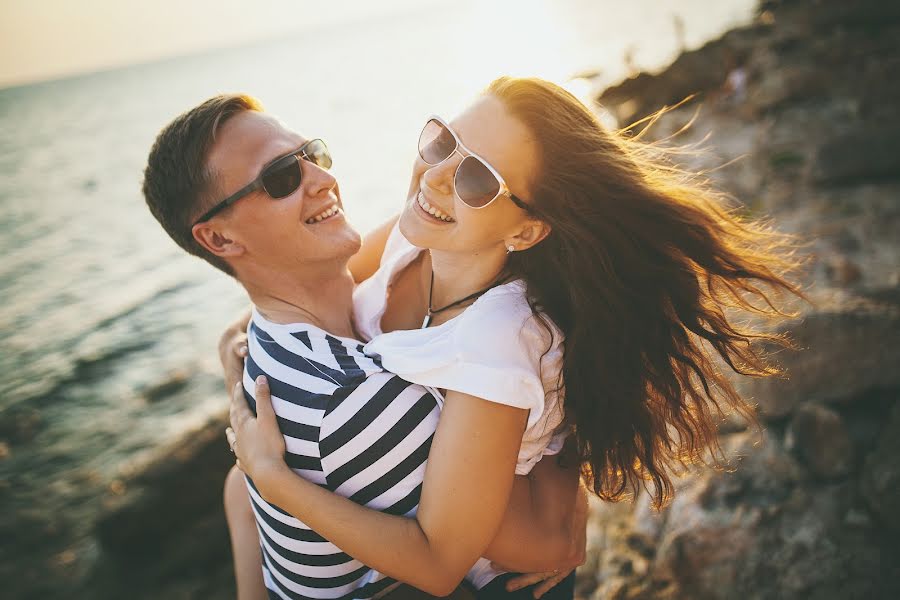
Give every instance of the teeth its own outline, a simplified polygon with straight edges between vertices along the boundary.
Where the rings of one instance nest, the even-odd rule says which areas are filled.
[[[433,216],[446,222],[455,222],[452,218],[445,214],[437,208],[432,206],[425,200],[423,195],[420,192],[416,199],[418,203],[423,210]]]
[[[319,222],[340,212],[340,208],[335,204],[330,207],[321,213],[317,215],[306,220],[306,224],[313,224]]]

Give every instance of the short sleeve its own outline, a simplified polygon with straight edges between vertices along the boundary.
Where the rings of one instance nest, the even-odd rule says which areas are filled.
[[[491,290],[457,317],[441,325],[426,329],[387,333],[379,336],[366,346],[366,351],[380,355],[384,368],[414,383],[430,387],[464,393],[489,401],[529,410],[528,428],[538,423],[545,409],[545,384],[541,373],[548,374],[548,361],[555,365],[553,358],[558,354],[562,335],[547,321],[547,326],[533,314],[524,294],[524,283],[513,282]]]
[[[542,379],[542,358],[552,348],[554,333],[532,311],[523,295],[510,290],[504,290],[485,298],[478,306],[463,313],[461,322],[454,332],[454,345],[457,350],[457,364],[451,375],[456,383],[452,388],[490,401],[530,410],[529,427],[544,411],[545,391]]]

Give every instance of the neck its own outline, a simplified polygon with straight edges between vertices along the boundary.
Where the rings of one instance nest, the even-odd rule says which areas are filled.
[[[345,263],[341,265],[325,265],[313,267],[301,272],[290,272],[262,269],[249,273],[240,273],[239,280],[247,291],[253,304],[263,317],[272,322],[285,324],[298,323],[308,323],[336,336],[354,338],[355,334],[352,323],[352,294],[354,283]]]
[[[431,266],[434,276],[434,285],[432,297],[432,308],[439,308],[495,283],[503,270],[506,262],[505,252],[460,253],[430,250]]]

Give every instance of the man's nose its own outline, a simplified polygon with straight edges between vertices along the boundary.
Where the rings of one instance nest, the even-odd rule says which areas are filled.
[[[307,188],[311,196],[317,196],[331,191],[336,185],[336,178],[328,171],[311,162],[306,164],[307,170],[306,176],[307,182]]]

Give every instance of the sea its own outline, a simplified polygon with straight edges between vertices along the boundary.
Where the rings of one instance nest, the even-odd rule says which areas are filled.
[[[312,28],[298,24],[296,33],[256,43],[0,90],[0,541],[0,560],[12,569],[20,556],[7,540],[22,539],[21,527],[37,527],[29,568],[77,569],[91,552],[90,527],[99,510],[98,500],[117,480],[124,467],[222,412],[228,401],[215,352],[218,335],[249,304],[240,286],[202,261],[184,254],[151,218],[140,192],[142,170],[155,135],[169,120],[213,94],[238,91],[258,96],[268,111],[308,137],[323,137],[331,148],[348,218],[363,233],[399,210],[407,188],[419,130],[430,113],[452,117],[498,74],[537,75],[563,83],[586,98],[637,70],[660,70],[685,48],[692,48],[753,17],[755,0],[567,0],[478,2],[461,0]]]

